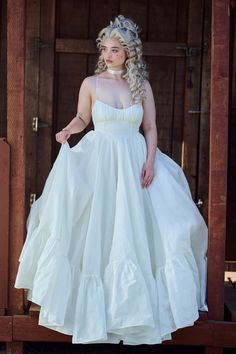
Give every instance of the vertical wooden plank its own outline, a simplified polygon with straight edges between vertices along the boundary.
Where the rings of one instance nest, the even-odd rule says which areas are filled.
[[[8,260],[9,252],[8,254],[9,234],[9,207],[10,169],[10,147],[4,139],[0,139],[0,202],[1,200],[0,207],[0,280],[0,309],[1,315],[5,314],[5,310],[8,306]]]
[[[10,195],[10,237],[9,250],[10,254],[9,275],[9,314],[14,313],[23,313],[23,291],[14,289],[15,278],[18,267],[18,258],[23,244],[25,229],[25,154],[24,127],[24,76],[25,54],[25,0],[7,0],[7,138],[11,148],[11,172]]]
[[[211,0],[205,0],[204,9],[204,24],[203,35],[204,49],[202,59],[201,91],[201,109],[199,127],[199,146],[198,169],[197,192],[197,196],[196,200],[204,203],[200,206],[200,210],[205,220],[207,221],[208,213],[208,191],[209,169],[209,126],[210,118],[209,120],[210,112],[210,64],[211,52],[210,48],[211,16]]]
[[[191,114],[190,111],[200,111],[200,88],[201,66],[201,49],[197,52],[191,53],[186,58],[185,103],[184,116],[184,134],[183,141],[182,164],[188,180],[192,193],[193,199],[196,199],[197,166],[198,152],[199,115],[199,113],[195,113]],[[202,33],[203,11],[203,0],[189,0],[188,31],[187,43],[188,47],[197,47],[201,48],[202,43]],[[187,85],[189,80],[192,81],[192,86]],[[192,67],[192,74],[189,73]]]
[[[56,67],[54,81],[55,92],[54,97],[54,114],[53,129],[52,144],[53,150],[52,159],[54,160],[59,151],[60,145],[54,141],[54,133],[55,133],[67,125],[76,114],[79,88],[83,80],[87,74],[87,67],[88,55],[75,53],[56,53]],[[57,30],[56,35],[60,38],[74,38],[87,39],[89,35],[89,30],[88,26],[90,22],[90,2],[83,0],[78,2],[62,0],[58,3],[57,10],[57,18],[56,16]],[[83,136],[85,132],[84,131],[79,134],[73,135],[72,136],[69,141],[71,146],[75,145]]]
[[[171,154],[172,158],[180,165],[181,164],[182,150],[183,133],[184,121],[184,105],[185,87],[185,83],[186,57],[176,57],[175,62],[174,85],[174,95],[172,125],[172,136],[171,141],[172,145]],[[188,17],[188,0],[181,0],[181,2],[178,2],[177,13],[176,38],[177,43],[187,43]]]
[[[236,204],[236,187],[235,183],[236,177],[236,146],[235,142],[236,136],[236,5],[235,1],[231,1],[230,26],[230,80],[230,91],[229,95],[230,99],[229,114],[229,144],[228,159],[229,157],[228,166],[228,177],[227,216],[227,226],[226,249],[226,260],[230,262],[227,264],[231,266],[228,268],[233,270],[233,264],[236,271],[236,255],[235,240],[236,220],[235,216]]]
[[[145,0],[130,0],[128,1],[124,0],[120,0],[119,12],[126,17],[129,17],[135,21],[141,29],[140,36],[141,40],[143,41],[147,39],[148,16],[148,2]]]
[[[6,137],[7,126],[6,113],[7,109],[6,104],[7,106],[6,87],[7,76],[6,73],[6,60],[7,56],[6,53],[7,53],[6,49],[7,43],[6,39],[7,35],[6,33],[7,29],[6,19],[7,17],[6,5],[6,1],[1,1],[0,4],[0,137]]]
[[[56,22],[55,24],[56,10],[56,0],[46,1],[48,0],[40,0],[41,9],[40,7],[41,14],[40,19],[40,41],[39,45],[40,53],[40,69],[39,92],[38,110],[40,119],[46,127],[44,128],[40,128],[37,134],[37,142],[38,146],[37,155],[37,176],[36,193],[38,197],[41,193],[46,179],[50,170],[51,166],[52,142],[52,132],[53,110],[54,82],[54,61],[55,51],[54,47],[55,43],[55,30]]]
[[[208,275],[208,292],[209,318],[213,320],[222,320],[224,313],[224,266],[225,244],[226,222],[226,202],[227,180],[227,159],[228,137],[228,94],[229,72],[229,0],[213,0],[212,5],[211,50],[211,97],[210,124],[210,158],[209,181],[209,224]]]
[[[37,132],[32,131],[32,118],[39,115],[38,109],[39,83],[39,49],[40,27],[40,0],[28,1],[26,3],[26,27],[25,32],[26,42],[25,75],[25,130],[26,160],[26,203],[25,213],[27,218],[30,205],[30,193],[36,193],[37,169]]]
[[[172,145],[171,141],[172,137],[172,124],[174,105],[175,66],[175,57],[148,57],[148,63],[150,70],[150,80],[153,90],[155,98],[157,117],[158,141],[158,145],[163,151],[169,155],[171,155]],[[155,42],[175,42],[176,38],[177,9],[178,5],[177,0],[173,1],[170,0],[166,1],[163,0],[159,1],[149,0],[148,31],[148,41]]]
[[[119,4],[118,0],[101,0],[99,1],[99,5],[98,7],[98,2],[95,0],[90,0],[90,7],[89,24],[88,22],[89,28],[89,38],[96,39],[98,33],[103,27],[107,26],[110,22],[110,20],[113,20],[115,16],[119,15]]]
[[[88,24],[91,23],[89,18],[90,12],[90,1],[86,0],[81,0],[77,1],[73,0],[61,0],[57,2],[57,27],[56,36],[59,38],[73,38],[88,39]],[[99,10],[100,6],[97,6],[97,11]],[[92,22],[91,26],[92,28],[94,24]]]
[[[83,80],[86,76],[87,66],[87,54],[63,53],[57,53],[57,75],[55,79],[56,84],[55,93],[55,117],[54,126],[55,132],[60,130],[67,125],[76,114],[77,112],[77,108],[78,94],[80,86]],[[69,141],[71,146],[75,145],[81,138],[84,134],[84,132],[72,136]],[[60,148],[60,144],[56,143],[54,137],[52,137],[53,141],[52,142],[53,146],[55,146],[54,159],[57,154]]]

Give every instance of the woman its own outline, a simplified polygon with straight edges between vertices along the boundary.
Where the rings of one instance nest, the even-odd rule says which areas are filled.
[[[181,168],[157,148],[157,139],[153,93],[147,78],[146,68],[142,58],[142,46],[138,35],[139,29],[133,21],[120,15],[100,32],[97,41],[100,54],[95,75],[85,78],[80,89],[77,115],[62,131],[56,134],[56,140],[63,144],[58,157],[47,180],[42,196],[33,204],[28,222],[28,234],[20,259],[20,264],[15,287],[29,289],[28,299],[41,306],[39,324],[73,336],[72,343],[118,343],[122,340],[124,344],[155,344],[171,338],[171,333],[179,328],[192,325],[198,317],[198,310],[208,311],[205,299],[206,285],[206,273],[207,227],[192,199],[186,179]],[[82,131],[89,123],[92,114],[94,130],[87,133],[79,143],[71,149],[67,142],[70,135]],[[138,132],[141,124],[144,132],[144,137]]]

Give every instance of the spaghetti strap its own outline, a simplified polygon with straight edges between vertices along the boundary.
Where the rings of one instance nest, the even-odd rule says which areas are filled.
[[[99,99],[98,96],[98,88],[97,90],[98,86],[98,76],[96,75],[95,89],[95,96],[96,100]]]

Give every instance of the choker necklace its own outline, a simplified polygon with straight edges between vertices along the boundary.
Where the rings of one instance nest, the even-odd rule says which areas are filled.
[[[107,68],[107,72],[114,75],[121,75],[125,73],[126,69],[118,70],[113,70],[109,68]]]

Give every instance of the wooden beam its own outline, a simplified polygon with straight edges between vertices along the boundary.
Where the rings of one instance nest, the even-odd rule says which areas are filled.
[[[10,164],[10,148],[8,143],[4,139],[0,139],[0,201],[1,199],[0,208],[0,279],[1,277],[0,286],[0,310],[5,313],[5,310],[8,306],[8,258],[9,226],[9,202]]]
[[[209,318],[215,320],[222,320],[224,315],[224,270],[225,248],[226,222],[226,204],[227,182],[227,166],[228,132],[228,95],[229,73],[229,0],[214,0],[212,3],[211,50],[211,99],[210,122],[210,153],[209,157],[210,161],[209,178],[209,213],[208,217],[209,235],[208,262],[208,292]]]
[[[12,316],[0,316],[0,342],[8,342],[12,341]]]
[[[25,50],[24,46],[25,40],[25,0],[7,0],[7,139],[11,148],[11,172],[10,195],[10,240],[9,249],[10,253],[9,274],[9,313],[23,313],[23,291],[14,289],[15,278],[18,267],[18,259],[23,244],[25,229],[25,163],[24,124],[24,80]]]
[[[236,347],[236,322],[210,321],[204,321],[198,320],[194,326],[184,328],[178,330],[172,334],[173,339],[170,341],[165,341],[164,344],[171,345],[188,345],[220,347]],[[38,325],[38,318],[29,316],[19,315],[15,315],[13,318],[13,341],[28,341],[71,342],[71,336],[65,335]]]
[[[160,56],[181,57],[185,57],[185,50],[180,48],[186,47],[186,43],[177,43],[173,42],[173,43],[169,42],[165,43],[161,42],[143,42],[143,51],[144,55],[149,56]],[[98,52],[95,41],[93,40],[80,39],[76,39],[56,38],[56,52],[70,53],[93,54],[97,54]]]

